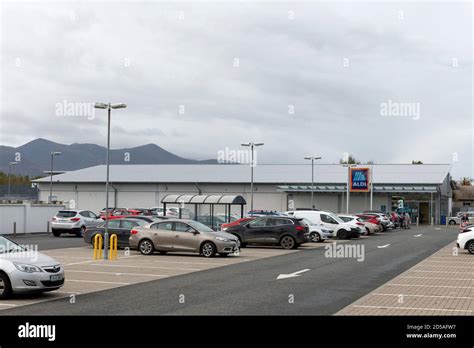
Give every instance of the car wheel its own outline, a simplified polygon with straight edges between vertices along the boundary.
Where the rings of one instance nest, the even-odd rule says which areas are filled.
[[[449,225],[454,225],[457,223],[453,220],[450,220],[449,223]]]
[[[53,229],[52,233],[54,237],[60,237],[61,233],[61,232],[54,230]]]
[[[154,246],[151,240],[147,239],[143,239],[145,240],[141,240],[138,246],[138,248],[141,254],[145,255],[149,255],[153,254],[154,250]]]
[[[80,230],[77,234],[78,237],[84,237],[86,229],[85,225],[84,227],[83,225],[80,229]]]
[[[321,242],[322,240],[320,234],[316,232],[313,232],[310,234],[311,242]]]
[[[210,242],[205,242],[201,247],[201,254],[205,257],[209,258],[215,256],[216,252],[216,248],[214,244]]]
[[[349,239],[348,232],[345,230],[342,229],[338,231],[337,235],[338,239]]]
[[[238,239],[240,243],[240,248],[245,248],[247,244],[242,242],[241,237],[235,234],[233,234],[237,239],[238,237]]]
[[[470,241],[466,247],[466,248],[470,254],[474,254],[474,241]]]
[[[366,228],[366,232],[369,237],[370,234],[370,230],[367,226]]]
[[[287,250],[296,248],[297,246],[296,242],[294,238],[290,236],[285,236],[280,240],[280,244],[284,249],[288,249]]]
[[[12,292],[11,283],[8,277],[5,273],[1,272],[0,273],[0,299],[4,299],[8,298],[11,294]]]

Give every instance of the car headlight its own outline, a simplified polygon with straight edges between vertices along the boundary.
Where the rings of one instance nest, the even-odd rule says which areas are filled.
[[[29,273],[40,272],[44,272],[38,267],[33,265],[17,263],[13,263],[15,267],[19,270],[23,272]]]
[[[224,242],[230,242],[230,240],[226,238],[222,237],[215,237],[216,239]]]

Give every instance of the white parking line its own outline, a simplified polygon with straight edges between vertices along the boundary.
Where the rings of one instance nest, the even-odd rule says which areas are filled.
[[[397,297],[401,295],[404,297],[417,297],[436,298],[442,298],[461,299],[466,299],[470,300],[474,299],[474,297],[455,296],[441,295],[425,295],[405,294],[397,294],[379,293],[374,293],[371,295],[376,296],[397,296]]]
[[[167,269],[174,270],[193,271],[200,271],[203,269],[187,268],[175,268],[171,267],[151,266],[145,266],[133,265],[113,264],[91,264],[88,266],[95,266],[114,267],[118,267],[135,268],[139,268],[144,269],[142,268],[149,269]]]
[[[96,283],[112,284],[121,285],[129,285],[132,283],[118,282],[100,281],[84,280],[66,279],[66,283],[69,282],[79,282]]]
[[[64,265],[66,266],[77,265],[90,263],[95,262],[102,262],[105,260],[89,260],[85,261],[77,262],[66,264]],[[141,255],[133,255],[135,256],[131,256],[120,258],[119,257],[119,261],[121,259],[126,259],[138,257]]]
[[[72,273],[70,272],[79,273],[98,274],[106,274],[120,276],[120,275],[141,276],[160,277],[167,277],[170,275],[158,275],[152,274],[132,273],[112,272],[91,271],[73,270],[72,270],[67,270],[67,273]]]
[[[438,271],[420,270],[409,270],[410,272],[414,272],[431,273],[440,273],[457,274],[457,273],[464,274],[474,274],[474,272],[456,271]]]
[[[362,305],[353,305],[353,307],[364,308],[368,308],[387,309],[408,310],[418,310],[433,311],[437,311],[458,312],[467,312],[471,314],[472,310],[462,310],[450,309],[424,308],[420,308],[412,307],[414,308],[408,307],[394,307],[382,306]]]

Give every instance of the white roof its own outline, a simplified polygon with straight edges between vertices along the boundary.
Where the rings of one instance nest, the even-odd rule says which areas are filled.
[[[206,164],[200,165],[181,165],[110,165],[110,182],[115,183],[248,183],[250,179],[250,165],[244,165]],[[450,164],[379,164],[373,166],[373,173],[374,183],[381,184],[439,184],[444,181],[450,170]],[[280,184],[303,183],[311,182],[311,164],[284,165],[259,164],[254,169],[254,183],[267,183]],[[75,183],[88,183],[105,182],[106,172],[106,165],[100,165],[53,176],[54,182]],[[347,180],[347,168],[337,164],[315,164],[314,173],[314,183],[337,184],[345,184]],[[49,177],[33,180],[39,182],[49,182]],[[369,166],[359,165],[358,167],[371,167]]]

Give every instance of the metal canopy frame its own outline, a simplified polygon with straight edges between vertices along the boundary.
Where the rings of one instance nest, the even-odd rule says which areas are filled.
[[[197,220],[197,209],[199,205],[210,205],[210,222],[212,228],[214,225],[214,205],[225,205],[225,212],[226,222],[229,223],[230,221],[231,205],[240,205],[241,209],[241,217],[244,217],[244,205],[246,205],[246,200],[240,195],[188,195],[170,194],[163,197],[161,201],[163,205],[163,213],[166,217],[166,208],[167,204],[179,204],[179,218],[182,219],[182,205],[187,204],[194,204],[194,219]]]

